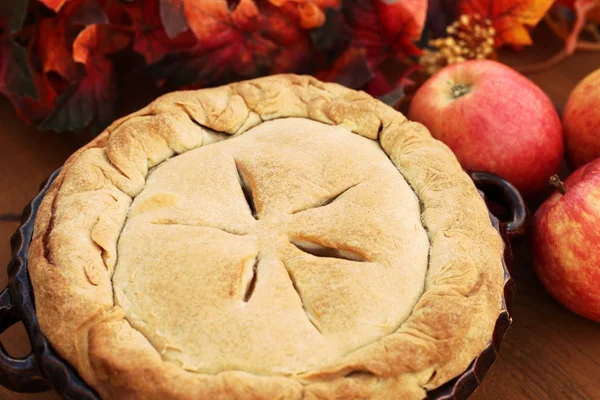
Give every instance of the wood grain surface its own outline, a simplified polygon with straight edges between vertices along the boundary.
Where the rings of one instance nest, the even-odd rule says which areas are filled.
[[[529,242],[526,238],[515,250],[515,279],[518,286],[517,295],[513,304],[513,324],[502,345],[499,358],[472,399],[600,399],[600,325],[572,314],[553,300],[543,289],[532,272]],[[2,99],[0,105],[0,213],[19,213],[37,192],[40,183],[87,139],[38,131],[22,122],[16,115],[9,103]],[[559,108],[563,107],[569,92],[577,82],[594,69],[600,68],[600,53],[582,53],[549,70],[529,76],[545,90]],[[535,33],[536,45],[520,53],[502,53],[502,60],[514,66],[523,65],[547,58],[558,46],[548,31],[541,29]],[[22,327],[16,325],[0,336],[1,341],[12,355],[22,356],[29,352],[28,338]],[[10,256],[9,239],[18,223],[0,221],[0,263],[5,266]],[[126,95],[122,114],[143,105],[140,91],[149,95],[147,87],[135,88],[135,83],[127,82],[125,88]],[[18,394],[0,387],[0,400],[56,400],[60,397],[53,393],[31,394]],[[6,273],[0,270],[0,287],[6,286]]]

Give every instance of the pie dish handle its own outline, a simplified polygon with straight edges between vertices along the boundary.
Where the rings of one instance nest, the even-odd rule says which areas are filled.
[[[484,193],[491,212],[497,216],[500,221],[500,229],[504,236],[510,240],[513,240],[524,236],[527,226],[527,222],[528,212],[526,204],[523,198],[516,187],[506,180],[499,176],[491,173],[474,171],[468,173],[478,189]],[[499,204],[506,207],[509,215],[497,215],[497,212],[490,203]]]
[[[52,388],[50,381],[44,377],[39,368],[33,351],[23,358],[15,358],[9,355],[4,346],[0,342],[0,385],[17,392],[30,393],[46,391]],[[21,320],[11,297],[9,287],[6,287],[0,294],[0,334]]]

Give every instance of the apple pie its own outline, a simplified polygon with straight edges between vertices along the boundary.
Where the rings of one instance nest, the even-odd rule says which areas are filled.
[[[364,93],[304,76],[278,75],[203,90],[175,92],[161,97],[140,111],[116,121],[97,138],[69,158],[39,208],[28,262],[40,326],[54,348],[102,398],[171,399],[417,399],[461,373],[488,344],[503,303],[503,244],[474,185],[447,146],[432,138],[426,128]]]

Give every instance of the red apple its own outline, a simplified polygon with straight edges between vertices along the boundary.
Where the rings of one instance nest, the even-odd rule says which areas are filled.
[[[533,224],[533,241],[534,267],[539,278],[549,293],[561,303],[574,312],[593,320],[600,321],[600,158],[576,170],[564,183],[562,188],[545,201],[535,214]]]
[[[600,68],[590,74],[581,81],[570,94],[564,111],[563,124],[566,146],[567,159],[570,165],[574,168],[578,167],[596,158],[600,157]]]
[[[486,60],[474,60],[447,66],[427,80],[416,92],[409,109],[409,118],[425,125],[434,137],[442,141],[452,149],[465,169],[492,172],[510,181],[527,197],[535,196],[547,187],[548,178],[557,172],[563,161],[563,140],[560,120],[552,103],[542,90],[531,81],[511,68],[497,62]]]

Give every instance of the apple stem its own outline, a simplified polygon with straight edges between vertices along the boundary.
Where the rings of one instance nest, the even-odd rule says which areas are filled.
[[[549,178],[549,183],[553,186],[563,195],[566,193],[566,190],[563,183],[558,174],[555,174]]]
[[[469,93],[470,89],[470,86],[466,84],[454,84],[451,89],[453,98],[456,99],[463,96],[468,93]]]

